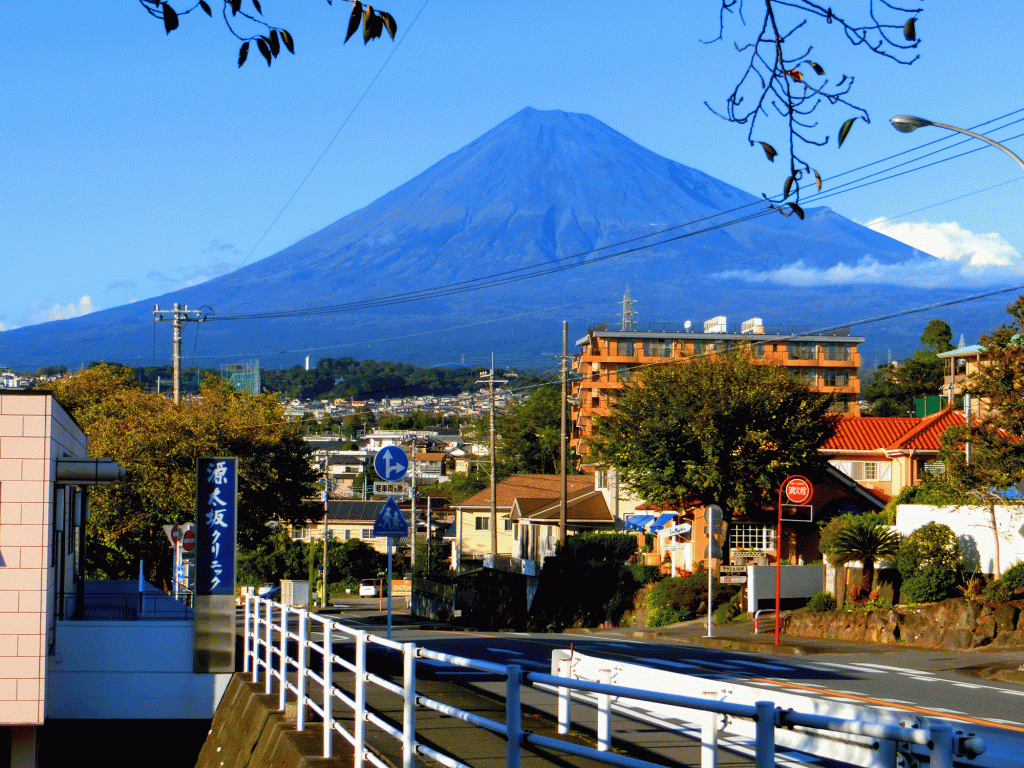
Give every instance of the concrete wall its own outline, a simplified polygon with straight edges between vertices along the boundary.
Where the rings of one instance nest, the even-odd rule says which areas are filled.
[[[823,565],[811,565],[809,566],[783,566],[780,571],[781,577],[781,592],[782,606],[786,607],[786,601],[805,600],[823,590]],[[748,612],[753,613],[760,608],[773,608],[776,584],[776,568],[772,566],[748,566],[747,571],[748,579],[747,586]]]
[[[1024,560],[1024,505],[995,505],[994,510],[986,506],[955,506],[939,507],[928,505],[899,505],[897,509],[896,530],[904,537],[926,524],[936,522],[949,526],[958,537],[965,568],[969,572],[977,568],[980,573],[997,574],[1004,572],[1013,564]],[[993,510],[996,516],[993,524]]]
[[[58,621],[56,625],[56,654],[51,661],[45,713],[48,718],[73,719],[210,719],[231,676],[192,674],[193,621],[163,621]]]
[[[48,395],[20,392],[0,394],[0,724],[36,725],[43,723],[48,639],[53,626],[53,596],[56,590],[60,559],[64,559],[64,574],[70,574],[74,556],[64,545],[59,552],[53,552],[53,480],[58,456],[83,457],[87,455],[86,437],[63,408]]]

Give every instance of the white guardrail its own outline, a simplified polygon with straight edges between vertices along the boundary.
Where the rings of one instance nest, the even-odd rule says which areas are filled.
[[[362,768],[367,761],[377,768],[389,768],[385,762],[366,747],[366,724],[373,725],[402,744],[403,768],[413,768],[415,754],[424,755],[449,768],[471,768],[462,762],[416,741],[415,708],[434,709],[505,737],[507,768],[520,768],[520,748],[525,744],[555,749],[623,768],[662,768],[658,764],[613,753],[609,751],[612,712],[646,722],[663,723],[666,716],[700,725],[703,768],[716,767],[719,731],[752,737],[755,768],[775,766],[775,745],[855,765],[895,768],[899,757],[928,762],[930,768],[952,768],[963,765],[1009,767],[1021,753],[979,761],[987,746],[976,735],[955,733],[949,723],[918,720],[919,727],[906,727],[890,719],[867,721],[797,711],[790,699],[817,700],[777,694],[775,699],[786,698],[785,707],[747,695],[735,696],[737,687],[701,678],[687,678],[694,683],[674,689],[702,691],[703,696],[689,697],[652,690],[639,669],[658,675],[662,689],[672,673],[625,665],[561,650],[553,652],[552,674],[525,672],[520,667],[449,655],[409,643],[399,643],[344,626],[328,617],[250,595],[245,598],[243,670],[257,683],[262,671],[266,694],[272,694],[275,679],[281,711],[291,693],[297,702],[297,730],[304,731],[308,709],[323,718],[323,757],[332,757],[332,736],[336,732],[354,748],[354,768]],[[505,723],[494,721],[416,693],[416,659],[427,659],[500,676],[505,679]],[[581,700],[597,705],[598,750],[523,731],[520,690],[523,684],[557,694],[559,733],[569,733],[571,700]],[[379,717],[366,704],[366,684],[378,686],[403,699],[403,724],[400,730]],[[367,644],[379,645],[402,654],[403,680],[401,685],[367,671]],[[334,641],[344,636],[356,643],[354,663],[334,653]],[[354,674],[354,697],[333,685],[333,674],[344,670]],[[352,730],[346,730],[333,714],[337,702],[351,710]],[[324,638],[319,644],[310,639],[310,625],[320,627]],[[322,687],[319,699],[307,695],[309,680]],[[322,660],[320,673],[306,663],[311,654]],[[294,659],[286,652],[290,641],[298,644]],[[290,629],[290,617],[297,618],[297,632]],[[749,688],[759,696],[765,691]]]

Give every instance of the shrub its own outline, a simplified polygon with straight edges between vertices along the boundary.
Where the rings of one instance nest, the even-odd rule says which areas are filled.
[[[941,562],[931,562],[904,579],[902,586],[902,594],[905,599],[915,603],[926,602],[936,602],[944,599],[954,594],[958,583],[957,573],[952,567]]]
[[[874,513],[854,514],[846,513],[833,518],[824,525],[820,532],[819,551],[826,556],[836,553],[835,540],[839,533],[852,523],[857,522],[868,525],[887,524],[882,516]],[[828,559],[834,563],[833,558]]]
[[[962,558],[956,535],[950,527],[933,521],[912,532],[901,544],[897,560],[897,566],[904,579],[912,576],[923,567],[933,563],[940,563],[958,571],[961,566]]]
[[[809,601],[807,605],[807,610],[812,613],[829,612],[836,610],[837,604],[836,598],[829,592],[822,591],[814,595]]]
[[[624,563],[637,552],[637,538],[631,534],[581,534],[567,538],[565,545],[559,552],[565,559],[579,562],[588,561],[616,563]]]
[[[685,578],[675,577],[662,579],[651,589],[646,598],[646,606],[655,611],[662,607],[685,608],[694,616],[702,609],[706,610],[708,591],[707,575],[699,573]],[[715,579],[712,583],[712,604],[718,605],[729,600],[739,589],[732,585],[722,585]]]
[[[662,606],[654,611],[648,619],[648,627],[660,627],[689,620],[695,618],[695,613],[689,609],[685,608],[666,606]]]
[[[1014,592],[1024,590],[1024,562],[1018,562],[1005,571],[1000,579],[1009,592]]]

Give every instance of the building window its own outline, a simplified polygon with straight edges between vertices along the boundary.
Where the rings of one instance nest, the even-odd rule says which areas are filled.
[[[814,386],[816,379],[816,371],[812,368],[789,368],[788,373],[790,378],[795,381],[806,386]]]
[[[850,360],[850,345],[846,344],[832,343],[822,345],[824,348],[825,359],[829,360],[846,361]]]
[[[617,368],[617,381],[621,383],[629,383],[632,379],[633,367],[628,365],[619,365]]]
[[[372,533],[372,528],[365,528],[361,530],[361,539],[368,539],[373,538]]]
[[[848,461],[849,469],[848,475],[853,479],[859,481],[887,481],[891,480],[891,466],[889,462],[862,461]],[[845,466],[839,466],[840,469],[845,471]]]
[[[920,461],[918,473],[919,478],[932,477],[943,477],[945,474],[945,467],[943,461],[933,460]]]
[[[351,533],[350,529],[346,528],[343,531],[343,541],[347,541],[350,539]]]
[[[635,340],[631,339],[619,339],[616,343],[616,352],[617,356],[622,356],[631,357],[635,356]]]
[[[664,339],[647,339],[643,341],[644,354],[649,357],[672,357],[672,341]]]
[[[815,344],[803,342],[791,342],[786,345],[789,359],[807,360],[813,360],[816,356]]]
[[[693,341],[693,355],[699,355],[703,354],[708,351],[708,345],[706,342],[698,341]]]
[[[595,490],[601,490],[608,488],[608,470],[595,470]]]
[[[760,342],[755,344],[753,348],[753,354],[754,358],[761,359],[765,358],[765,346],[766,346],[764,342]]]
[[[831,369],[825,369],[822,371],[823,383],[827,386],[847,386],[850,382],[850,376],[848,371]]]
[[[504,531],[511,531],[513,528],[513,524],[512,520],[508,518],[504,518]]]
[[[475,519],[475,530],[480,531],[489,531],[489,517],[485,516],[476,516]]]
[[[775,527],[762,524],[748,523],[732,523],[729,528],[729,544],[732,549],[764,551],[775,551]]]

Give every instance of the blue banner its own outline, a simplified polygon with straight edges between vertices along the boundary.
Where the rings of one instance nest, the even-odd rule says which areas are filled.
[[[197,459],[196,570],[196,595],[235,595],[235,586],[237,526],[237,458],[202,457]]]

